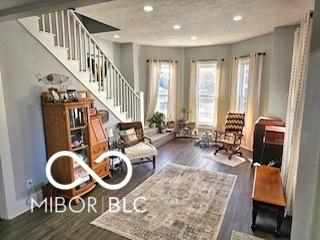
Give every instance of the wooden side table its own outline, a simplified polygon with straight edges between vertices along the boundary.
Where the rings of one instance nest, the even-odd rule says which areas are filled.
[[[284,211],[286,204],[280,173],[280,169],[271,167],[259,166],[261,167],[256,167],[255,172],[253,187],[252,196],[253,205],[252,214],[252,231],[255,231],[257,229],[256,220],[258,212],[265,209],[273,209],[277,211],[277,226],[275,232],[278,236],[280,234],[281,228],[282,223],[284,218]]]

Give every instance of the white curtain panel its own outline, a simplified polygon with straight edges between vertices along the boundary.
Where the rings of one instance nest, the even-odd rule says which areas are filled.
[[[223,60],[219,60],[217,70],[217,84],[215,96],[216,96],[216,102],[215,107],[214,116],[216,116],[214,124],[214,128],[219,131],[223,130],[225,119],[226,112],[229,106],[225,106],[227,102],[225,98],[226,98],[226,96],[224,92],[224,85],[226,82],[226,65],[224,61]]]
[[[230,96],[229,107],[230,111],[236,111],[237,97],[237,90],[238,72],[238,68],[240,60],[240,58],[234,57],[232,59],[231,75],[230,90]]]
[[[197,65],[196,61],[191,61],[190,66],[190,74],[189,97],[189,108],[191,112],[189,114],[189,119],[187,119],[191,122],[196,122],[196,115],[197,107],[196,109],[197,97],[197,90],[196,92],[197,86],[197,80],[196,73],[197,75],[196,65]]]
[[[294,48],[293,53],[291,77],[290,84],[287,108],[286,121],[286,128],[282,160],[281,174],[287,202],[286,215],[293,215],[293,204],[295,191],[297,170],[299,160],[300,140],[305,97],[307,76],[309,61],[312,27],[313,20],[308,13],[295,33]]]
[[[243,146],[248,149],[252,151],[253,139],[254,125],[256,121],[259,117],[260,111],[260,96],[261,82],[264,54],[255,53],[250,55],[249,75],[248,94],[248,106],[245,118],[245,126],[244,141]]]
[[[148,74],[148,78],[147,97],[147,104],[146,119],[150,119],[155,111],[157,102],[157,98],[158,94],[160,77],[161,70],[160,65],[160,61],[158,60],[150,60],[147,62]]]
[[[169,90],[169,100],[168,98],[169,104],[168,103],[169,107],[168,111],[169,113],[168,119],[172,121],[176,121],[177,117],[177,94],[178,68],[178,63],[175,61],[170,61],[169,64],[170,71]]]

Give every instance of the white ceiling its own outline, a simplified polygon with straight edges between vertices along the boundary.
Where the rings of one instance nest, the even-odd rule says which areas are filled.
[[[152,5],[155,9],[151,12],[146,12],[143,10],[144,0],[116,0],[114,1],[78,8],[77,11],[92,18],[121,29],[116,33],[120,35],[119,39],[113,38],[114,32],[100,33],[95,35],[116,42],[132,42],[144,45],[171,46],[196,46],[231,43],[257,36],[272,32],[274,27],[294,24],[298,23],[307,11],[313,8],[314,0],[153,0]],[[236,15],[240,15],[244,18],[239,22],[235,22],[231,19]],[[176,24],[181,24],[181,30],[174,30],[172,26]],[[198,36],[197,40],[191,40],[190,36]]]

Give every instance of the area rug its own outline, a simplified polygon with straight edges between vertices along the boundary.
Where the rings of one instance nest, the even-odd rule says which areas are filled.
[[[138,197],[144,197],[147,201],[139,201],[137,205],[138,209],[146,209],[145,213],[138,213],[110,212],[110,209],[95,220],[91,224],[110,231],[130,239],[139,240],[144,240],[173,239],[177,240],[194,239],[208,239],[213,240],[217,238],[237,177],[237,176],[228,174],[198,169],[181,165],[169,164],[155,174],[126,196],[125,199],[127,206],[133,206],[134,199]]]
[[[240,232],[233,231],[232,234],[232,235],[230,240],[265,240],[262,238],[256,237],[251,235]]]
[[[233,167],[235,167],[245,162],[246,161],[245,158],[237,156],[231,156],[233,157],[229,160],[228,156],[220,153],[218,153],[215,155],[212,153],[209,154],[204,156],[203,157],[203,158],[215,161],[223,164],[226,165]]]

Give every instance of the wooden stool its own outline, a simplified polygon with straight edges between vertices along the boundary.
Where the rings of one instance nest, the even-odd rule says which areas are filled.
[[[277,227],[275,231],[276,234],[279,235],[281,230],[281,226],[284,218],[284,211],[286,204],[280,173],[280,169],[277,168],[261,166],[262,167],[256,167],[255,172],[253,187],[252,196],[253,203],[252,218],[252,225],[251,227],[254,232],[257,228],[256,223],[256,218],[259,210],[266,208],[271,208],[277,210]]]

